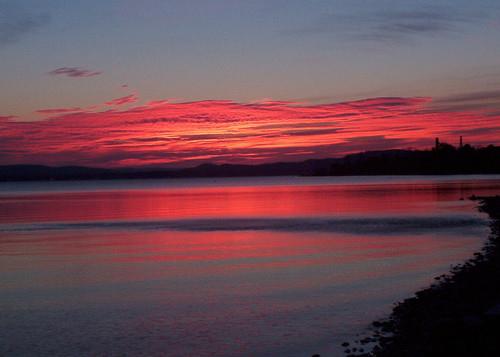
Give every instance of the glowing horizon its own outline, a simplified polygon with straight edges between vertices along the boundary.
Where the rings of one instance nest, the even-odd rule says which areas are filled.
[[[391,97],[375,98],[346,102],[314,105],[270,100],[250,103],[242,103],[226,100],[213,100],[186,102],[163,100],[134,105],[139,96],[132,94],[87,108],[43,108],[35,112],[43,118],[35,121],[24,121],[14,117],[0,117],[0,150],[3,164],[79,165],[101,167],[121,167],[155,165],[190,166],[201,163],[242,163],[251,164],[282,161],[297,161],[312,158],[339,157],[353,152],[401,148],[423,149],[432,146],[435,137],[454,143],[461,134],[468,143],[476,145],[499,144],[500,114],[484,105],[477,108],[477,102],[488,100],[485,95],[478,99],[475,92],[457,102],[456,98],[435,99],[418,97],[412,98]]]

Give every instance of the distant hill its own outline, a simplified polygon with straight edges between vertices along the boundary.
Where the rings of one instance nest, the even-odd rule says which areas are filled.
[[[441,144],[432,150],[398,150],[372,151],[349,155],[342,158],[318,159],[313,159],[300,162],[281,162],[256,165],[212,164],[203,164],[192,168],[176,169],[105,169],[74,166],[54,167],[38,165],[18,165],[0,166],[0,181],[73,180],[108,179],[174,178],[195,177],[232,177],[255,176],[280,176],[289,175],[312,176],[375,175],[406,175],[455,174],[500,174],[500,147],[491,145],[483,148],[475,148],[469,145],[457,148],[447,144]]]
[[[38,165],[16,165],[0,166],[0,181],[28,181],[51,180],[78,180],[101,179],[126,179],[159,178],[216,177],[270,176],[301,175],[312,175],[327,174],[330,166],[341,159],[321,159],[319,160],[309,160],[301,162],[283,162],[257,165],[209,164],[203,164],[192,168],[176,169],[140,169],[136,168],[130,169],[104,169],[74,166],[62,167],[53,167]]]
[[[60,180],[83,179],[97,179],[113,173],[113,170],[74,166],[56,167],[52,167],[40,165],[9,165],[7,166],[0,166],[0,181],[20,181],[43,180]]]

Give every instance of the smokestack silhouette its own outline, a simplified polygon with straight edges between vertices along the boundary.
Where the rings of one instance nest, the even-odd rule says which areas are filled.
[[[440,141],[439,143],[439,139],[440,138],[436,137],[435,142],[435,149],[437,150],[439,149]]]
[[[463,146],[463,137],[461,136],[460,135],[459,148],[462,148]]]

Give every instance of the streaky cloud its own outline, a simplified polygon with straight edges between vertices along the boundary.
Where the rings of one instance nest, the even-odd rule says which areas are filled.
[[[73,107],[71,108],[54,108],[42,109],[36,110],[36,113],[40,114],[49,115],[60,114],[77,112],[83,110],[79,107]]]
[[[128,104],[130,104],[138,101],[139,97],[135,94],[131,94],[129,95],[113,99],[105,103],[106,105],[111,106],[118,106]]]
[[[434,102],[441,103],[458,103],[474,101],[490,101],[492,100],[500,102],[500,90],[490,90],[488,91],[480,91],[472,92],[457,94],[436,99]]]
[[[77,67],[61,67],[48,72],[49,75],[56,76],[64,76],[76,78],[83,78],[97,76],[103,73],[99,71],[86,70],[88,69]]]
[[[0,1],[0,48],[6,45],[18,42],[29,34],[48,24],[50,20],[50,16],[47,14],[35,14],[21,7],[14,2],[6,3],[8,2]]]
[[[360,151],[399,148],[424,148],[433,145],[435,136],[452,142],[459,135],[466,135],[467,142],[477,145],[498,144],[498,110],[490,111],[489,107],[476,107],[465,110],[446,110],[434,107],[439,100],[428,97],[380,97],[345,102],[308,105],[285,102],[264,101],[249,103],[241,103],[229,100],[211,100],[184,102],[161,100],[133,106],[118,105],[101,109],[71,108],[44,108],[36,111],[46,119],[35,121],[28,121],[8,116],[0,117],[0,164],[19,164],[34,163],[52,165],[79,165],[103,167],[142,166],[151,165],[188,166],[205,162],[222,163],[261,163],[273,161],[296,161],[311,158],[334,157]],[[474,100],[494,95],[470,95]],[[126,104],[130,99],[117,98],[117,103]]]
[[[500,90],[494,89],[496,90],[479,91],[460,93],[439,98],[435,98],[429,106],[429,110],[437,111],[437,110],[450,112],[451,111],[475,111],[482,110],[491,114],[500,111]]]
[[[381,7],[376,11],[366,11],[362,9],[355,13],[328,13],[319,18],[316,22],[302,28],[285,31],[286,34],[296,36],[325,35],[338,35],[352,41],[352,40],[394,44],[407,44],[419,38],[430,38],[449,33],[463,32],[467,25],[482,21],[488,16],[482,12],[459,11],[458,7],[423,4],[405,3],[403,8],[401,4],[391,7]]]

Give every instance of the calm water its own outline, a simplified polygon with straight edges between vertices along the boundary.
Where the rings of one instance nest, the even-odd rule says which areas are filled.
[[[0,183],[0,355],[123,355],[210,356],[268,356],[307,357],[319,352],[322,356],[338,355],[340,343],[366,330],[370,321],[388,314],[393,303],[430,284],[434,276],[447,272],[450,266],[466,259],[483,244],[488,232],[486,218],[475,211],[475,203],[459,199],[473,195],[500,194],[500,176],[450,176],[446,177],[414,177],[272,178],[19,183]]]

